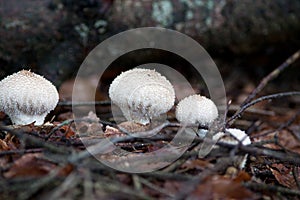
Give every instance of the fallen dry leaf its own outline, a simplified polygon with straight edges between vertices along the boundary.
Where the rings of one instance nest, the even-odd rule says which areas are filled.
[[[297,189],[297,185],[293,175],[292,172],[293,169],[290,167],[285,166],[282,164],[272,164],[270,169],[272,173],[275,177],[278,182],[282,185],[292,189]],[[296,167],[298,168],[297,172],[299,173],[295,176],[297,176],[299,180],[300,178],[300,167]]]
[[[170,193],[171,194],[175,194],[182,188],[182,184],[184,183],[177,181],[166,181],[164,184],[164,189]]]
[[[145,125],[144,125],[130,121],[127,121],[123,122],[119,124],[118,123],[118,127],[120,127],[126,130],[127,132],[132,133],[139,132],[143,132],[151,130],[151,124]]]
[[[4,140],[0,139],[0,151],[5,151],[10,150],[9,146],[8,145]]]
[[[66,165],[62,167],[59,171],[59,175],[62,176],[66,176],[70,174],[74,169],[74,166],[71,164],[66,164]]]
[[[127,134],[123,133],[116,128],[110,126],[106,126],[106,129],[104,133],[105,137],[116,137],[127,136],[125,135]]]
[[[6,114],[4,112],[0,111],[0,120],[3,120],[5,118]]]
[[[243,171],[239,171],[236,177],[233,178],[235,179],[232,179],[236,182],[240,182],[249,181],[251,180],[251,175],[245,171],[241,170]]]
[[[215,175],[207,178],[203,183],[199,185],[195,191],[190,195],[188,199],[192,200],[197,199],[197,200],[218,199],[241,199],[243,200],[258,199],[258,198],[254,193],[243,186],[242,187],[241,183],[225,177],[217,175]]]
[[[206,168],[210,168],[213,167],[213,163],[212,165],[209,161],[201,159],[197,159],[193,160],[187,160],[181,167],[186,170],[191,170],[195,169],[202,170]]]
[[[299,154],[300,157],[300,141],[299,137],[298,137],[290,132],[286,130],[283,130],[278,133],[278,141],[280,145],[287,149],[291,151]],[[299,135],[300,135],[299,131],[298,134]],[[297,134],[296,131],[295,134]]]
[[[260,131],[259,129],[259,132],[252,134],[252,139],[254,143],[257,142],[269,141],[273,141],[275,137],[276,133],[275,131],[271,132],[269,131],[274,129],[270,126],[266,124],[265,124],[261,126],[263,126]],[[275,142],[273,143],[268,143],[261,145],[267,148],[273,149],[276,150],[282,149],[279,145],[275,144]]]
[[[1,138],[0,141],[0,152],[3,151],[11,150],[15,150],[18,149],[18,148],[20,144],[19,140],[14,136],[10,134],[7,134],[3,140]]]
[[[100,119],[98,118],[96,114],[91,111],[88,114],[88,116],[82,117],[83,121],[79,122],[75,122],[76,126],[77,133],[81,134],[81,133],[87,136],[88,134],[89,136],[103,134],[103,130],[102,129],[103,125],[100,123]]]
[[[58,135],[64,136],[69,139],[70,138],[73,136],[75,136],[75,132],[73,131],[69,125],[65,125],[63,126],[57,131],[55,131],[61,133]]]
[[[56,167],[56,165],[50,162],[43,159],[42,158],[42,154],[40,153],[33,153],[29,154],[26,154],[21,157],[15,161],[11,168],[6,172],[4,173],[4,177],[8,178],[25,177],[39,177],[49,173],[52,170]]]

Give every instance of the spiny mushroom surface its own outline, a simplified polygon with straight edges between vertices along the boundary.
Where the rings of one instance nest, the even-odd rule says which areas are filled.
[[[195,94],[197,95],[192,95],[185,98],[181,100],[178,104],[176,108],[176,117],[178,121],[184,124],[190,125],[194,125],[209,126],[218,116],[218,111],[216,106],[213,101],[203,96],[199,95]]]
[[[127,120],[136,122],[144,125],[149,124],[154,117],[158,117],[162,114],[167,112],[171,109],[174,104],[175,100],[175,92],[173,87],[169,81],[163,76],[159,73],[154,70],[137,68],[124,72],[114,79],[110,86],[109,91],[109,96],[112,102],[118,106],[121,110]]]
[[[251,143],[251,141],[248,135],[242,130],[234,128],[230,128],[225,130],[226,133],[222,132],[220,132],[213,136],[213,140],[223,142],[229,144],[236,145],[240,142],[244,145],[252,144]],[[242,169],[244,168],[246,163],[248,154],[244,155],[246,156],[235,156],[234,163],[234,165]],[[229,134],[226,134],[227,133]]]
[[[56,107],[59,97],[56,87],[52,83],[41,76],[26,70],[22,70],[18,72],[4,78],[0,83],[0,110],[4,111],[10,118],[13,124],[20,125],[25,125],[30,123],[35,122],[35,125],[42,125],[47,114]]]

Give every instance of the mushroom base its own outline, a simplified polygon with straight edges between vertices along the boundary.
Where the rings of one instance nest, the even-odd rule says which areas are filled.
[[[34,122],[35,122],[35,125],[42,125],[44,124],[44,120],[47,114],[48,113],[46,113],[39,115],[31,115],[23,113],[19,113],[16,115],[9,115],[10,118],[13,124],[18,125],[25,125],[30,124]]]
[[[139,124],[143,125],[147,125],[151,123],[160,122],[164,122],[167,118],[167,114],[163,113],[162,115],[160,112],[156,111],[143,110],[139,109],[135,109],[131,108],[132,109],[121,109],[124,116],[128,121],[132,121]]]

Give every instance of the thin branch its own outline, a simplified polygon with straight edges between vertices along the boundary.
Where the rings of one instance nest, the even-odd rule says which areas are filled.
[[[300,190],[300,186],[299,177],[298,178],[299,174],[298,166],[293,166],[293,172],[292,170],[293,177],[297,186],[298,190]]]
[[[300,95],[300,92],[298,91],[294,91],[292,92],[287,92],[279,93],[263,96],[254,100],[249,103],[246,104],[241,107],[241,109],[236,112],[232,117],[227,120],[227,123],[229,126],[233,124],[233,120],[240,117],[241,114],[248,108],[260,102],[267,100],[275,99],[284,97],[291,96]],[[231,122],[230,124],[228,123]]]
[[[70,120],[66,120],[61,123],[51,130],[45,138],[45,141],[47,141],[55,132],[61,128],[66,125],[70,125],[75,121],[72,119],[68,119]]]
[[[140,182],[150,188],[168,197],[173,198],[174,198],[174,195],[172,194],[170,194],[170,192],[152,183],[146,179],[140,177]]]
[[[41,190],[47,185],[57,179],[59,173],[59,169],[54,169],[46,176],[39,179],[32,184],[28,186],[28,189],[18,194],[19,199],[31,199],[35,194]]]
[[[10,155],[20,154],[33,153],[39,153],[44,151],[43,149],[39,148],[37,149],[32,149],[16,150],[9,150],[0,152],[0,157]]]
[[[66,194],[68,192],[73,193],[70,191],[74,191],[76,186],[81,182],[80,177],[75,173],[77,172],[72,172],[74,173],[69,174],[60,185],[50,192],[50,193],[47,197],[47,198],[52,199],[59,199],[65,197],[64,194]]]
[[[152,172],[142,173],[138,175],[145,177],[149,177],[156,178],[160,180],[164,180],[165,181],[166,179],[178,181],[186,181],[191,180],[194,176],[187,174],[174,173],[162,171],[154,171]],[[195,154],[196,156],[196,153]]]
[[[274,111],[264,110],[257,108],[250,108],[245,111],[246,112],[250,114],[262,115],[267,116],[274,116],[275,114],[275,112]],[[242,108],[238,105],[230,105],[229,110],[230,111],[239,111],[240,108]]]
[[[267,156],[273,158],[278,159],[283,162],[287,162],[293,164],[300,165],[300,159],[299,154],[293,153],[283,152],[270,149],[266,148],[262,148],[252,147],[248,145],[246,146],[239,146],[239,150],[240,150],[245,153],[248,153],[252,155],[259,156],[257,155]]]
[[[79,119],[69,119],[64,121],[58,125],[49,132],[47,136],[45,136],[45,141],[47,141],[55,132],[61,128],[66,125],[67,125],[71,126],[70,125],[75,122],[83,122],[96,123],[100,123],[102,124],[111,126],[115,128],[119,128],[118,127],[116,124],[101,120],[94,120],[86,118],[81,118]]]
[[[284,187],[279,186],[271,185],[260,183],[247,182],[242,184],[244,185],[244,186],[252,190],[259,191],[269,191],[277,193],[292,195],[300,196],[300,191],[298,190],[289,189]]]
[[[193,178],[189,181],[184,184],[183,188],[175,195],[174,195],[176,200],[179,200],[186,199],[188,196],[190,194],[195,190],[198,185],[208,177],[219,171],[223,171],[222,170],[227,168],[231,163],[226,161],[223,162],[217,163],[214,168],[209,168],[203,171],[197,176]]]
[[[265,77],[260,83],[251,93],[242,104],[241,107],[243,107],[247,104],[254,99],[254,98],[269,82],[274,79],[285,69],[297,60],[300,56],[300,50],[298,50],[291,56],[279,66]]]
[[[49,151],[63,154],[67,154],[70,153],[70,148],[64,147],[66,146],[62,146],[59,148],[57,148],[57,146],[50,143],[47,143],[42,140],[42,139],[26,134],[22,131],[21,130],[17,130],[3,126],[0,125],[0,130],[8,132],[13,135],[17,136],[20,140],[26,141],[30,141],[32,145],[33,144],[39,147],[44,147],[44,148],[49,150]]]
[[[94,173],[93,175],[93,179],[96,179],[97,183],[98,184],[94,184],[94,187],[95,189],[104,190],[104,191],[114,195],[115,193],[115,198],[112,199],[114,199],[120,197],[129,197],[132,199],[141,199],[150,200],[154,199],[147,194],[142,191],[137,191],[133,188],[128,186],[128,185],[122,183],[122,182],[111,179],[110,179],[106,176],[100,175],[99,173],[97,174]]]
[[[258,138],[263,137],[269,134],[276,132],[278,132],[284,129],[285,128],[289,127],[298,117],[299,115],[300,117],[300,110],[298,110],[296,114],[292,116],[289,120],[284,123],[281,124],[277,129],[273,130],[268,130],[262,133],[252,136],[251,138]]]

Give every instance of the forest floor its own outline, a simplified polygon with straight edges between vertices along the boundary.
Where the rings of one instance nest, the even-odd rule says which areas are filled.
[[[241,79],[241,72],[232,73],[224,79],[228,98],[231,102],[228,109],[228,114],[223,126],[244,129],[251,139],[252,145],[230,145],[220,142],[215,145],[220,147],[203,158],[198,158],[199,148],[203,141],[200,137],[196,137],[190,146],[179,159],[163,168],[155,171],[139,173],[126,173],[111,168],[99,161],[105,159],[119,165],[137,166],[141,169],[162,164],[154,161],[150,163],[139,156],[145,152],[150,153],[169,143],[180,128],[177,123],[166,123],[156,136],[144,139],[138,139],[127,134],[110,120],[110,103],[106,101],[97,102],[97,114],[106,115],[108,120],[99,119],[95,113],[91,113],[80,120],[73,120],[71,102],[60,102],[55,112],[56,116],[51,125],[37,126],[31,124],[24,126],[12,126],[4,112],[0,116],[2,123],[0,127],[0,199],[300,199],[300,103],[299,80],[280,77],[283,81],[279,84],[276,80],[278,75],[283,75],[295,67],[299,67],[299,50],[278,67],[274,66],[269,74],[255,83],[244,73],[245,78]],[[87,151],[85,144],[93,145],[103,139],[108,139],[117,146],[134,154],[117,156],[109,153],[95,157]],[[248,155],[245,167],[241,169],[232,163],[233,158],[237,155],[241,156]],[[168,121],[175,122],[174,115],[170,114]],[[168,152],[163,152],[161,156],[168,158]],[[287,83],[296,87],[285,88]]]

